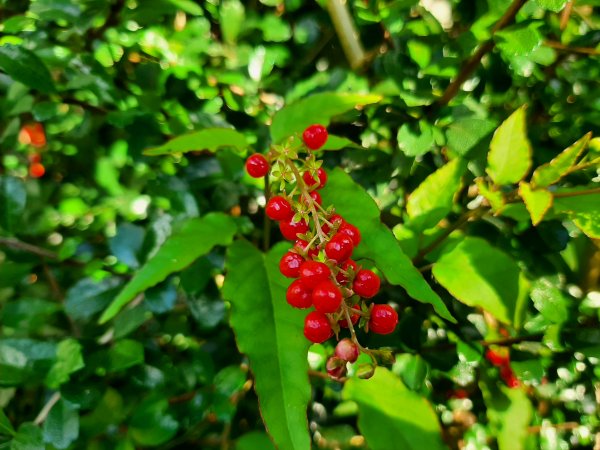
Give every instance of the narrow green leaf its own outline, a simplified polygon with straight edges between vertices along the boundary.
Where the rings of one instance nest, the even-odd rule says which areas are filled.
[[[7,435],[14,436],[16,433],[10,421],[2,409],[0,409],[0,435]]]
[[[161,282],[170,274],[181,270],[190,265],[194,260],[206,254],[216,245],[227,245],[231,243],[236,230],[236,225],[232,218],[222,213],[210,213],[203,217],[190,219],[183,224],[181,228],[168,238],[163,245],[157,252],[134,276],[104,312],[100,319],[100,323],[104,323],[112,318],[139,293]]]
[[[436,312],[442,317],[450,321],[455,321],[442,300],[431,288],[403,251],[399,243],[391,231],[380,220],[380,211],[375,202],[365,190],[339,168],[330,173],[327,185],[321,191],[324,206],[334,205],[337,212],[360,229],[362,236],[361,244],[357,248],[355,254],[356,260],[362,257],[372,259],[390,284],[402,286],[411,297],[423,303],[431,304]]]
[[[148,156],[153,156],[194,151],[206,150],[214,152],[223,147],[233,147],[241,150],[247,148],[248,145],[244,135],[232,129],[226,128],[210,128],[179,136],[172,139],[159,147],[145,149],[144,154]]]
[[[245,9],[243,3],[237,0],[224,0],[221,4],[219,12],[220,17],[220,21],[219,21],[225,42],[229,44],[234,44],[236,41],[239,34],[243,27],[245,19]]]
[[[536,168],[532,176],[531,185],[538,187],[546,187],[560,180],[574,164],[588,144],[591,138],[592,134],[588,133],[566,149],[549,162]]]
[[[446,449],[441,436],[441,429],[436,415],[431,405],[426,399],[408,389],[399,378],[385,368],[378,367],[373,377],[367,380],[352,378],[345,383],[342,395],[344,399],[356,401],[359,408],[358,427],[372,450],[429,450]]]
[[[553,208],[554,212],[565,215],[574,222],[576,226],[582,230],[587,236],[593,239],[600,239],[600,208],[597,206],[600,205],[600,192],[583,193],[587,190],[579,189],[564,189],[556,192]],[[581,192],[581,195],[562,197],[561,194],[572,194]]]
[[[42,431],[39,427],[32,423],[26,422],[19,427],[17,433],[14,438],[10,443],[10,450],[45,450],[45,444],[44,446]]]
[[[7,176],[0,176],[0,227],[8,232],[16,230],[19,224],[26,205],[27,195],[24,184],[21,180],[15,177]]]
[[[562,10],[567,2],[567,0],[535,0],[535,4],[536,3],[541,7],[547,10],[554,12],[558,12]]]
[[[77,411],[73,405],[65,400],[61,399],[52,408],[44,424],[43,433],[45,442],[58,449],[66,449],[79,437],[79,416]]]
[[[66,382],[70,379],[70,375],[84,367],[84,363],[81,352],[81,345],[74,339],[69,338],[62,341],[58,344],[56,355],[56,360],[46,377],[45,382],[48,387],[56,389],[62,384]]]
[[[19,45],[5,44],[0,47],[0,69],[10,76],[14,80],[45,93],[54,92],[55,88],[51,75],[48,69],[39,57],[31,51]]]
[[[515,261],[503,252],[493,247],[484,239],[472,237],[466,237],[463,241],[439,259],[434,265],[432,271],[437,281],[458,300],[470,306],[483,308],[502,322],[513,323],[518,309],[518,301],[520,297],[520,270]]]
[[[553,198],[552,194],[547,189],[532,189],[530,184],[522,181],[519,186],[519,194],[522,198],[525,204],[525,205],[531,216],[532,224],[535,226],[542,220],[544,216],[551,207],[552,206]]]
[[[410,195],[407,202],[407,212],[410,218],[410,226],[415,229],[421,230],[433,227],[451,211],[455,194],[461,188],[461,179],[463,174],[466,169],[466,163],[462,159],[456,158],[429,175]]]
[[[494,182],[499,185],[510,184],[519,182],[527,173],[531,165],[531,155],[532,149],[526,134],[525,109],[524,105],[513,113],[509,118],[505,120],[495,132],[491,142],[490,151],[488,155],[488,163],[487,172]]]
[[[294,309],[285,300],[286,289],[289,282],[279,273],[278,266],[280,258],[289,246],[284,244],[273,247],[269,253],[264,255],[247,241],[238,241],[229,247],[227,254],[227,273],[223,294],[224,298],[232,303],[230,322],[236,336],[239,350],[248,356],[255,378],[255,386],[263,419],[270,435],[279,449],[299,450],[310,449],[306,408],[310,397],[310,386],[307,373],[308,369],[307,355],[309,343],[303,336],[303,322],[306,312]]]
[[[302,133],[305,128],[312,124],[320,124],[327,126],[330,122],[332,117],[336,116],[351,110],[360,105],[364,105],[376,103],[381,100],[381,96],[365,94],[351,94],[327,92],[310,96],[293,103],[281,109],[274,115],[271,126],[271,135],[274,143],[278,143],[291,136],[297,133]]]

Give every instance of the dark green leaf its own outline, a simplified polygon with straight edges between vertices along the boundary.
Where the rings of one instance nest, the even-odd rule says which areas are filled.
[[[49,71],[39,57],[31,51],[19,45],[8,44],[0,45],[0,69],[9,75],[14,80],[45,93],[53,92],[55,89],[53,81]]]
[[[232,129],[226,128],[210,128],[179,136],[171,140],[159,147],[151,148],[144,151],[144,154],[150,156],[206,150],[213,152],[225,147],[233,147],[239,150],[245,149],[248,145],[244,135]]]
[[[24,184],[21,180],[15,177],[0,175],[0,227],[9,232],[15,231],[21,222],[27,199],[27,195]]]
[[[310,441],[306,411],[310,395],[310,387],[307,374],[308,369],[307,354],[309,343],[303,336],[303,322],[305,313],[289,306],[285,300],[285,291],[289,282],[278,271],[279,260],[288,245],[275,246],[266,256],[246,241],[238,241],[229,248],[227,255],[228,272],[223,293],[224,297],[232,303],[230,321],[236,335],[239,350],[247,355],[256,380],[255,387],[266,428],[279,448],[293,450],[310,449]]]
[[[140,342],[127,339],[117,341],[109,351],[109,366],[111,372],[117,372],[142,363],[144,362],[144,350],[143,346]]]
[[[446,131],[447,144],[449,149],[461,156],[465,155],[485,138],[490,135],[495,128],[496,122],[488,119],[472,118],[462,118],[452,122]]]
[[[42,430],[32,423],[26,423],[21,424],[14,438],[10,443],[10,450],[45,450],[45,446],[43,441]]]
[[[79,437],[79,416],[77,411],[73,405],[65,400],[61,399],[52,408],[44,424],[43,435],[44,433],[44,441],[58,449],[66,449]]]
[[[172,273],[182,270],[199,257],[207,253],[216,245],[226,245],[230,243],[236,231],[236,226],[232,218],[221,213],[212,213],[200,218],[190,219],[183,224],[180,230],[169,237],[155,255],[143,266],[104,312],[100,319],[100,323],[105,323],[113,317],[140,292],[159,283]]]
[[[156,446],[164,443],[171,439],[176,433],[179,427],[178,423],[168,411],[168,403],[166,399],[149,399],[143,403],[136,409],[132,418],[130,431],[132,436],[137,443],[143,446]]]
[[[65,309],[68,315],[76,320],[82,319],[87,320],[94,314],[105,308],[118,292],[123,281],[116,277],[109,277],[98,281],[91,278],[84,278],[80,280],[67,291],[65,302]]]
[[[0,409],[0,435],[7,435],[14,436],[16,433],[10,421],[2,409]]]

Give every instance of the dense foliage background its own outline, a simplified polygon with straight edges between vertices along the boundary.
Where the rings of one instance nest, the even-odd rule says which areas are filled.
[[[413,448],[526,449],[600,448],[600,353],[599,140],[600,106],[600,17],[598,0],[521,0],[348,1],[347,10],[338,1],[268,0],[242,2],[238,0],[0,0],[0,448],[27,450],[50,448],[129,449],[146,447],[257,450],[273,448],[262,419],[281,450],[366,448],[386,450]],[[323,122],[334,136],[323,158],[332,178],[323,198],[361,227],[371,262],[387,281],[375,302],[392,302],[402,317],[397,332],[385,337],[361,336],[367,346],[390,348],[397,360],[365,381],[352,368],[345,384],[328,379],[323,366],[333,344],[309,346],[302,336],[302,317],[286,305],[276,263],[284,248],[277,228],[263,218],[264,185],[244,174],[243,165],[250,148],[260,152],[314,122]],[[509,356],[516,381],[495,366],[493,355]],[[332,25],[355,25],[361,44],[357,46],[351,29]],[[189,138],[170,140],[196,130]]]

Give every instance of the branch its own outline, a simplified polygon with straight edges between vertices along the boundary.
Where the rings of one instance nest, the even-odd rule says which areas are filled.
[[[0,237],[0,246],[3,246],[23,251],[34,254],[40,256],[44,258],[53,259],[53,260],[58,259],[58,255],[55,253],[40,247],[30,244],[26,243],[14,238],[8,238]]]
[[[596,56],[600,56],[600,51],[594,48],[586,47],[573,47],[567,46],[559,42],[555,41],[545,41],[544,44],[545,46],[561,51],[569,53],[575,53]]]
[[[359,34],[356,28],[353,20],[348,10],[347,2],[340,0],[327,0],[327,8],[347,59],[352,69],[357,69],[361,67],[366,60],[366,56],[360,40]]]
[[[495,44],[493,37],[479,46],[473,55],[463,66],[461,71],[454,80],[450,83],[441,97],[433,104],[437,107],[445,106],[457,95],[462,84],[470,77],[472,73],[479,65],[483,57],[494,48]],[[528,0],[513,0],[513,2],[492,29],[492,35],[504,28],[509,24],[513,22],[518,12]]]
[[[575,196],[591,195],[595,194],[600,193],[600,188],[593,188],[591,189],[584,190],[569,192],[563,192],[553,193],[553,197],[556,198],[577,197]]]
[[[565,29],[567,25],[573,9],[574,4],[574,0],[569,0],[565,6],[562,12],[560,22],[560,29],[561,31]]]
[[[55,392],[44,406],[37,416],[34,420],[34,424],[39,426],[45,421],[48,415],[55,404],[60,400],[61,396],[60,392]]]

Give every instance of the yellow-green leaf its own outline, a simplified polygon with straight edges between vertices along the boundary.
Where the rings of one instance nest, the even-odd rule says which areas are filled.
[[[523,200],[528,211],[529,211],[533,225],[535,226],[542,220],[544,216],[551,207],[553,202],[553,196],[547,189],[532,189],[531,185],[525,182],[521,182],[519,186],[519,194]]]
[[[592,134],[588,133],[566,149],[548,163],[542,165],[535,169],[531,180],[531,184],[536,187],[545,187],[557,182],[564,176],[575,163],[578,158],[586,147],[591,138]]]
[[[148,156],[153,156],[193,151],[208,150],[213,152],[224,147],[233,147],[240,150],[246,149],[248,145],[244,135],[232,129],[226,128],[210,128],[179,136],[172,139],[159,147],[145,149],[144,154]]]

